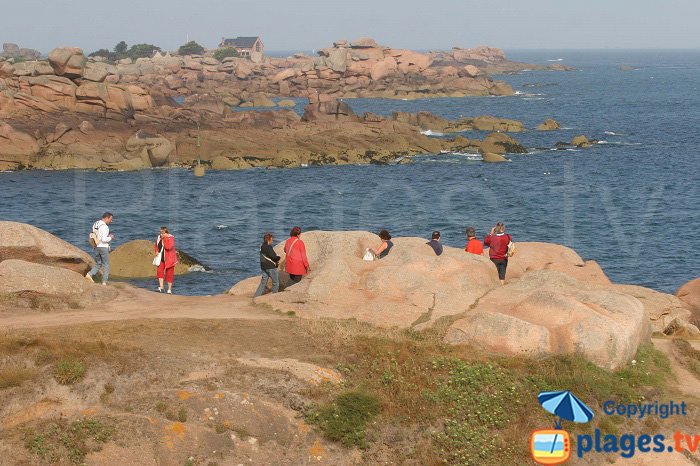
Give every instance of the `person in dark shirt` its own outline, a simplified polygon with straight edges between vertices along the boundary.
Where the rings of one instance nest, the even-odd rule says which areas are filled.
[[[503,222],[498,222],[495,227],[491,228],[490,233],[485,237],[484,242],[485,245],[489,246],[489,256],[491,260],[495,265],[497,269],[499,278],[501,285],[505,285],[505,280],[508,263],[508,246],[512,241],[511,235],[505,233],[505,226]]]
[[[441,235],[439,231],[433,231],[432,236],[432,240],[427,243],[426,244],[430,246],[434,251],[437,256],[441,255],[443,251],[443,247],[441,243],[440,242]]]
[[[277,293],[279,290],[279,276],[277,268],[281,258],[277,256],[272,245],[273,237],[272,233],[267,232],[264,236],[260,251],[261,281],[254,296],[261,296],[265,290],[269,279],[272,279],[272,293]]]
[[[391,241],[391,237],[390,233],[386,230],[381,230],[378,235],[383,242],[375,249],[370,249],[371,252],[379,259],[386,257],[390,251],[393,246],[393,242]]]

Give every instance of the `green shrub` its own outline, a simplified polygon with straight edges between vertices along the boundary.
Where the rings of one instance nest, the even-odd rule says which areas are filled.
[[[179,55],[201,55],[204,51],[204,47],[194,41],[190,41],[185,44],[179,47],[178,52]]]
[[[58,362],[54,370],[54,377],[59,384],[66,385],[70,385],[82,379],[86,372],[86,368],[81,362],[69,359]]]
[[[142,43],[131,46],[127,53],[127,56],[132,59],[143,58],[148,58],[152,56],[156,52],[161,51],[161,48],[151,44]]]
[[[317,412],[310,414],[308,418],[309,422],[316,424],[328,439],[340,442],[347,447],[356,446],[363,448],[367,447],[366,436],[366,429],[368,425],[380,411],[379,399],[373,395],[357,392],[348,392],[338,396],[333,402],[320,408]]]
[[[221,61],[225,58],[230,57],[239,57],[239,54],[236,48],[232,47],[227,47],[223,48],[220,48],[214,52],[213,56],[219,61]]]
[[[90,452],[100,450],[100,445],[109,441],[113,433],[113,428],[96,419],[85,418],[68,423],[64,420],[59,420],[42,425],[38,430],[26,430],[25,435],[25,448],[49,464],[83,464],[86,456]]]

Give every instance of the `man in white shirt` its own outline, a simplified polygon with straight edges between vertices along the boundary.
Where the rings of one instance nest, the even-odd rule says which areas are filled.
[[[100,220],[93,224],[93,231],[97,233],[97,238],[95,250],[95,265],[86,275],[87,280],[94,281],[92,277],[99,271],[100,267],[103,267],[102,280],[102,284],[106,286],[109,276],[109,258],[110,242],[114,239],[114,235],[110,233],[108,225],[112,222],[113,214],[109,212],[105,212]]]

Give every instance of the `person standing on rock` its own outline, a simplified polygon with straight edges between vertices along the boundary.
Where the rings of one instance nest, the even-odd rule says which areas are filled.
[[[309,269],[309,262],[306,253],[305,243],[300,239],[301,229],[299,226],[294,226],[290,232],[290,238],[285,242],[284,251],[286,255],[285,266],[285,270],[288,274],[293,284],[301,281],[302,277],[308,273]]]
[[[371,249],[371,251],[379,260],[387,256],[393,246],[393,242],[391,242],[391,237],[390,233],[386,230],[381,230],[378,235],[383,242],[375,249]]]
[[[437,256],[440,256],[443,252],[443,247],[441,243],[440,242],[441,235],[439,231],[433,231],[431,238],[433,239],[427,243],[426,244],[428,245],[432,248]]]
[[[158,291],[162,293],[164,289],[164,280],[168,285],[167,294],[172,294],[172,287],[174,279],[175,266],[178,262],[174,236],[170,234],[166,226],[160,227],[160,233],[155,242],[154,247],[155,251],[160,255],[160,261],[157,270],[157,277],[159,284]]]
[[[268,232],[264,235],[262,244],[260,250],[260,265],[262,274],[261,281],[255,294],[255,297],[261,296],[265,290],[268,280],[272,279],[272,293],[277,293],[279,290],[279,276],[277,268],[281,258],[277,256],[272,246],[273,238],[273,234]]]
[[[489,256],[491,260],[496,266],[501,285],[505,285],[505,279],[508,262],[508,249],[509,245],[512,241],[512,237],[508,234],[505,233],[505,225],[499,221],[495,227],[491,228],[490,233],[485,237],[484,242],[489,248]]]
[[[85,276],[89,281],[94,281],[93,277],[99,270],[102,266],[102,284],[106,285],[108,281],[110,267],[109,260],[110,242],[114,239],[114,235],[110,233],[109,225],[113,219],[113,214],[109,212],[105,212],[102,216],[102,218],[93,224],[92,229],[97,235],[94,257],[96,264]]]
[[[466,252],[477,255],[482,255],[484,250],[482,242],[476,238],[475,228],[471,227],[466,228],[466,233],[468,241],[465,250]]]

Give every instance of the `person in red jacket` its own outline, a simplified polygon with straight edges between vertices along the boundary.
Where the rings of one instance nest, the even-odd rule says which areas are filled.
[[[285,271],[289,274],[292,284],[299,282],[303,276],[307,274],[309,270],[309,262],[306,253],[305,243],[300,239],[301,229],[299,226],[294,226],[290,232],[290,238],[285,242],[284,251],[286,255],[285,266]]]
[[[496,266],[501,284],[505,284],[505,279],[508,262],[508,244],[512,241],[512,237],[508,234],[505,233],[505,225],[499,221],[495,227],[491,228],[490,233],[485,237],[484,242],[485,245],[489,246],[489,256],[491,260]]]
[[[466,229],[466,233],[468,241],[464,251],[477,255],[483,255],[483,244],[476,237],[475,229],[473,227],[469,227]]]
[[[159,283],[158,291],[162,293],[164,288],[164,279],[168,285],[167,293],[172,295],[172,286],[174,278],[175,265],[178,263],[178,259],[175,247],[175,241],[174,236],[170,234],[168,228],[164,226],[160,228],[160,234],[157,238],[154,247],[155,251],[160,255],[160,263],[157,269],[157,276]]]

